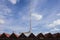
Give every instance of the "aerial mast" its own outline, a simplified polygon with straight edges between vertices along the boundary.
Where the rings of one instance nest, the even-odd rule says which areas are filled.
[[[31,6],[29,8],[29,19],[30,17],[29,22],[29,31],[27,32],[23,32],[22,33],[27,34],[31,33],[32,31],[32,22],[31,11]],[[21,32],[20,31],[19,35],[21,33]],[[31,3],[29,4],[31,5]]]

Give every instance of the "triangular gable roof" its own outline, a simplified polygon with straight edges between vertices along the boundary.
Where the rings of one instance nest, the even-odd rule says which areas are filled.
[[[27,35],[26,37],[24,33],[20,33],[22,34],[17,38],[27,38]]]
[[[8,37],[11,38],[17,38],[19,36],[17,35],[14,33],[13,33]]]
[[[10,35],[6,33],[2,33],[4,34],[1,34],[0,38],[8,38]]]
[[[53,35],[50,33],[48,33],[44,35],[46,36],[44,37],[49,38],[53,38]]]
[[[56,38],[60,38],[60,33],[56,33],[52,35],[55,37]]]
[[[45,38],[45,36],[41,33],[40,32],[37,36],[37,38]]]
[[[27,37],[30,38],[36,38],[36,36],[32,33]]]

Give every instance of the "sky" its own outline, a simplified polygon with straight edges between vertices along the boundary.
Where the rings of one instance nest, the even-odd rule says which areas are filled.
[[[60,0],[0,0],[0,33],[5,33],[3,32],[7,33],[11,33],[10,34],[14,32],[17,34],[19,34],[19,32],[25,32],[29,31],[30,25],[30,13],[31,15],[31,19],[32,33],[36,34],[41,33],[45,34],[43,33],[55,33],[60,32]]]

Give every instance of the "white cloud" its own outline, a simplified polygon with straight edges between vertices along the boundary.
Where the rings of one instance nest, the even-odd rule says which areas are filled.
[[[24,27],[9,27],[9,29],[11,29],[13,31],[23,31],[27,29]],[[14,28],[14,29],[13,30],[13,28]]]
[[[39,24],[43,17],[44,16],[39,14],[34,12],[35,13],[31,13],[31,22],[32,26],[37,26]],[[30,22],[30,16],[28,15],[26,15],[22,17],[22,21],[24,22],[28,22],[28,25],[30,25],[29,20]],[[21,20],[21,19],[20,18],[20,20]]]
[[[59,16],[60,16],[60,12],[59,14],[56,15]]]
[[[12,4],[16,4],[17,2],[17,0],[9,0]]]
[[[11,32],[12,34],[13,31],[17,33],[21,32],[21,33],[26,31],[26,32],[30,29],[27,30],[27,29],[28,28],[24,27],[19,26],[21,27],[17,26],[3,26],[5,25],[1,26],[0,24],[0,33],[3,32],[1,33],[5,32],[10,33]],[[4,30],[6,30],[10,31],[8,32]],[[13,30],[13,28],[14,28],[14,29]]]
[[[2,19],[0,19],[0,24],[4,24],[6,22]]]
[[[9,8],[5,5],[0,4],[0,24],[4,24],[5,25],[4,23],[9,24],[9,22],[12,22],[10,20],[12,19],[8,20],[6,19],[7,17],[12,16],[12,9]],[[8,22],[7,23],[7,21],[8,21]]]
[[[56,28],[53,29],[49,31],[54,32],[55,30],[55,32],[60,30],[60,29]]]
[[[50,32],[45,32],[42,34],[46,34]]]
[[[33,12],[35,13],[31,13],[31,20],[32,20],[35,21],[33,20],[37,21],[41,20],[43,17],[44,16],[37,13]],[[30,20],[30,16],[27,15],[26,17],[26,15],[21,18],[24,20]]]
[[[58,19],[54,21],[50,24],[47,24],[49,25],[47,26],[52,28],[58,26],[56,25],[60,25],[60,19]]]
[[[37,21],[42,19],[43,16],[39,14],[35,13],[33,13],[31,14],[32,18],[32,19],[37,20]]]
[[[11,16],[12,14],[12,9],[7,6],[4,4],[0,4],[0,18],[2,18],[2,19],[7,17],[5,16]]]
[[[44,34],[49,33],[56,33],[60,32],[60,29],[58,28],[54,28],[48,31],[44,32]]]

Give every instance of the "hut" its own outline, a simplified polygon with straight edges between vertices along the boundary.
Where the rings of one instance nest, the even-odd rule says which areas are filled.
[[[51,33],[47,33],[46,35],[45,33],[45,39],[48,40],[54,40],[54,38],[52,34]]]
[[[18,37],[19,36],[14,33],[12,33],[9,37],[10,40],[17,40]]]
[[[37,36],[36,35],[37,39],[44,39],[46,37],[41,33],[40,32]]]
[[[27,36],[26,37],[24,33],[20,33],[22,34],[18,37],[18,40],[26,40]]]
[[[60,38],[60,33],[56,33],[52,35],[55,37],[56,38]]]
[[[0,35],[0,40],[8,40],[10,35],[6,33],[4,33]]]
[[[57,33],[53,34],[53,36],[56,40],[60,40],[60,33]]]
[[[32,32],[28,37],[29,40],[37,40],[37,38]]]

